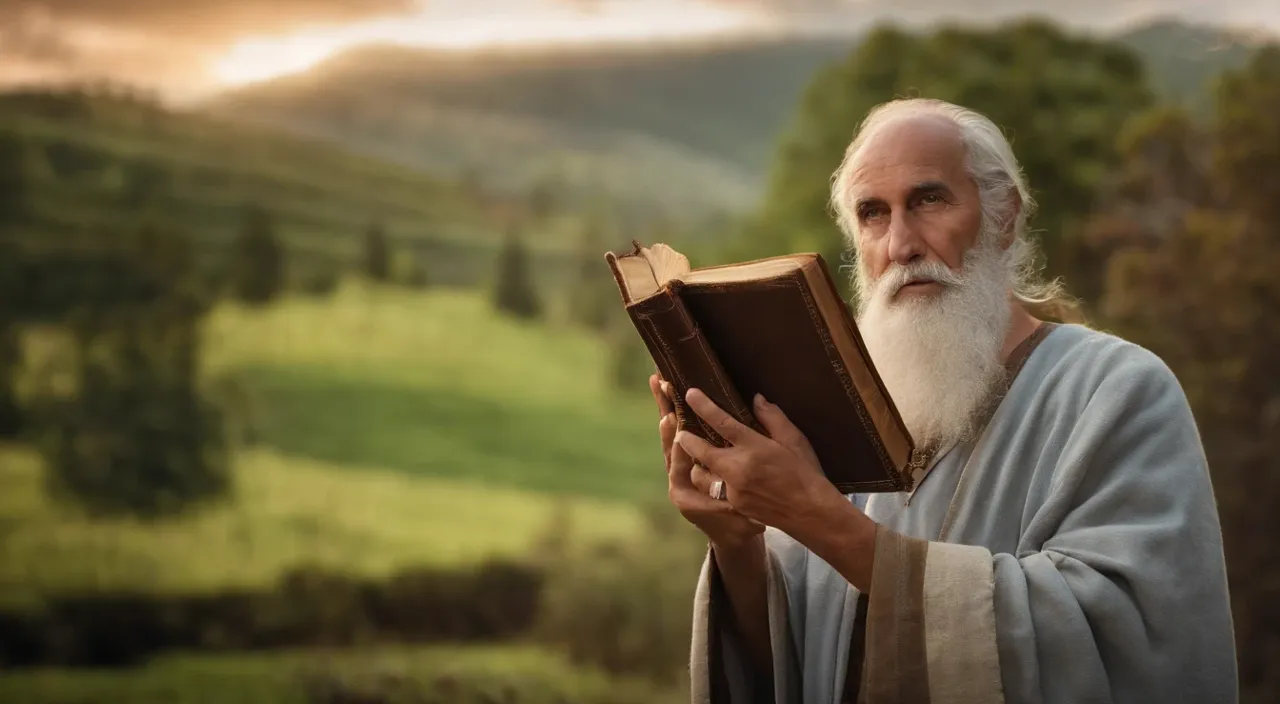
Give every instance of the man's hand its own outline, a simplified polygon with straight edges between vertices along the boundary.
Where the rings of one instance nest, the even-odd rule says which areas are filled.
[[[720,408],[698,389],[692,389],[685,398],[693,410],[732,445],[726,448],[719,448],[689,432],[678,432],[676,446],[681,447],[699,464],[723,478],[728,487],[728,502],[741,513],[763,524],[777,527],[785,532],[799,519],[819,505],[844,498],[825,478],[816,455],[807,439],[787,418],[780,408],[757,395],[754,405],[755,415],[768,433],[763,435],[744,425]]]
[[[658,405],[660,415],[659,430],[669,484],[669,498],[685,518],[703,532],[714,545],[723,548],[735,548],[748,542],[756,535],[763,532],[764,527],[748,519],[727,502],[712,498],[709,492],[712,482],[719,478],[700,466],[695,466],[693,460],[683,447],[673,442],[678,430],[670,384],[653,375],[649,378],[650,388]]]
[[[775,527],[800,542],[841,572],[854,586],[865,590],[869,585],[877,525],[863,514],[826,478],[811,444],[778,407],[757,395],[754,413],[769,435],[762,435],[733,418],[696,388],[685,395],[689,406],[731,444],[722,449],[686,431],[677,432],[675,448],[682,448],[695,462],[726,481],[727,501],[712,501],[719,504],[731,504],[736,513],[764,525]]]

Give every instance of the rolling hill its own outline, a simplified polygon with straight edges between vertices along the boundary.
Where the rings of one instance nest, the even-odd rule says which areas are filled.
[[[820,68],[847,55],[857,45],[857,38],[784,37],[633,48],[490,52],[461,55],[401,48],[373,47],[350,51],[308,72],[228,92],[203,106],[218,115],[262,122],[336,140],[361,150],[444,172],[461,172],[491,183],[519,187],[550,178],[585,197],[607,194],[643,210],[661,206],[677,213],[748,207],[765,179],[773,149],[809,81]],[[1223,29],[1163,21],[1133,28],[1114,37],[1145,59],[1155,88],[1169,100],[1203,111],[1205,88],[1214,75],[1245,60],[1250,42]]]
[[[188,234],[200,247],[215,248],[228,242],[238,232],[248,207],[261,206],[273,216],[279,235],[299,258],[354,264],[365,230],[375,218],[384,223],[393,241],[424,249],[493,249],[498,241],[497,204],[463,183],[352,150],[341,145],[254,126],[233,124],[203,114],[171,110],[132,94],[89,89],[23,90],[0,94],[0,142],[21,155],[20,180],[27,195],[33,242],[90,241],[155,217]],[[550,249],[559,245],[542,242],[534,245]]]

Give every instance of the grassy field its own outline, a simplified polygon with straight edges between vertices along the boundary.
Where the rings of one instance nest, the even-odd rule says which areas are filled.
[[[665,499],[651,398],[641,377],[635,393],[619,394],[605,384],[605,348],[590,336],[566,328],[508,320],[492,314],[482,296],[451,291],[411,291],[345,286],[331,300],[291,299],[264,310],[221,308],[209,323],[207,365],[211,378],[231,381],[240,393],[239,411],[259,436],[257,444],[239,452],[236,462],[238,493],[232,502],[176,521],[152,526],[131,521],[90,521],[47,501],[40,486],[41,463],[33,451],[15,446],[0,448],[0,532],[5,550],[0,565],[0,592],[15,599],[66,588],[135,586],[182,590],[268,582],[297,563],[317,563],[362,574],[380,574],[408,564],[456,564],[524,552],[562,505],[570,509],[579,537],[625,536],[638,528],[643,502]]]
[[[27,704],[266,704],[303,704],[309,701],[305,692],[318,678],[339,680],[356,692],[367,691],[381,682],[383,691],[412,687],[427,696],[404,701],[459,704],[501,701],[522,704],[673,704],[688,694],[682,691],[665,691],[637,681],[611,679],[595,671],[576,668],[557,655],[541,649],[518,647],[443,648],[335,653],[300,652],[242,656],[163,658],[136,672],[42,670],[0,674],[0,701]]]
[[[663,498],[665,490],[656,439],[656,415],[643,375],[637,377],[635,393],[622,394],[607,386],[607,348],[596,338],[566,327],[521,322],[494,315],[485,298],[469,292],[439,291],[417,294],[397,290],[347,286],[331,300],[295,299],[259,312],[225,307],[209,324],[211,374],[224,374],[245,390],[248,412],[262,442],[286,453],[355,467],[378,466],[496,486],[629,501]]]
[[[0,449],[0,536],[5,559],[0,560],[0,601],[24,600],[71,588],[132,588],[166,590],[206,590],[229,586],[273,583],[282,571],[302,563],[319,564],[360,574],[379,575],[414,564],[466,564],[491,556],[521,556],[563,505],[573,518],[575,535],[584,539],[627,535],[636,529],[640,516],[632,506],[587,500],[564,502],[544,494],[469,483],[421,478],[374,468],[354,468],[285,457],[270,451],[249,451],[238,460],[238,495],[232,503],[174,521],[153,526],[129,520],[90,521],[47,501],[40,487],[40,460],[30,451],[10,447]]]

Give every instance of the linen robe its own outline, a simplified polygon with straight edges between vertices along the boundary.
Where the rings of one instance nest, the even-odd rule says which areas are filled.
[[[1184,392],[1167,366],[1151,352],[1111,335],[1074,324],[1048,327],[1027,353],[977,441],[941,452],[910,492],[850,496],[878,525],[872,584],[865,596],[802,545],[775,528],[766,529],[768,607],[774,665],[770,673],[749,666],[710,552],[697,581],[691,658],[692,698],[695,704],[761,702],[784,704],[1005,702],[1012,704],[1051,702],[1234,702],[1238,698],[1235,653],[1219,518],[1202,445]]]

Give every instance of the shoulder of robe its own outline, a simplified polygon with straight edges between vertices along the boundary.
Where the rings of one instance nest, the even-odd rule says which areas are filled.
[[[1072,325],[1060,331],[1063,335],[1055,360],[1045,372],[1046,379],[1052,379],[1060,390],[1068,391],[1085,403],[1104,401],[1138,403],[1173,402],[1177,406],[1186,405],[1186,400],[1181,384],[1169,366],[1153,351],[1109,332]]]

